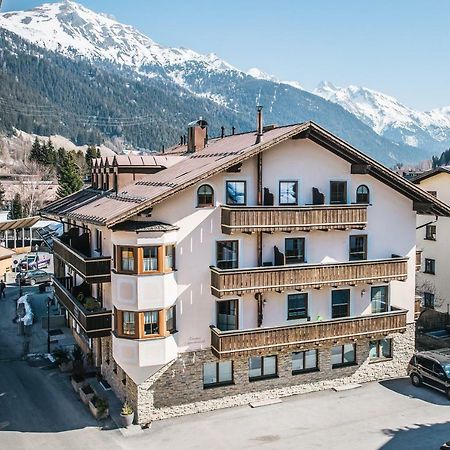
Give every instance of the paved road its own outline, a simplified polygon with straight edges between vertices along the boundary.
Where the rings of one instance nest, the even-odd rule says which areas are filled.
[[[425,388],[413,388],[406,379],[380,383],[369,383],[360,388],[339,393],[330,391],[303,395],[284,399],[282,403],[253,409],[247,406],[156,422],[140,436],[125,438],[116,430],[101,430],[75,395],[62,375],[55,371],[29,367],[25,362],[0,363],[0,448],[34,449],[38,448],[91,449],[218,449],[291,449],[376,450],[437,450],[442,443],[450,438],[450,412],[449,403],[444,396]]]

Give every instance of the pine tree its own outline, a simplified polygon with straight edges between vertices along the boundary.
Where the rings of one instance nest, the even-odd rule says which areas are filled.
[[[18,219],[23,218],[23,207],[20,194],[16,193],[13,199],[9,216],[10,219]]]
[[[36,136],[31,149],[30,155],[30,159],[39,162],[42,160],[42,147],[40,142]]]
[[[58,176],[59,186],[57,192],[58,197],[62,198],[68,195],[81,189],[83,185],[82,179],[80,175],[78,166],[76,165],[74,151],[66,152],[65,151],[63,159],[60,163],[59,168],[59,172]]]
[[[5,206],[5,191],[3,186],[0,182],[0,210],[4,210]]]
[[[57,165],[56,164],[56,152],[50,137],[49,138],[47,142],[44,146],[45,151],[43,153],[43,161],[42,161],[44,165],[53,166]]]

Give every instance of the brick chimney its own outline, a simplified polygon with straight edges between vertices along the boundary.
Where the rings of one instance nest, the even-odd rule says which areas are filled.
[[[192,122],[188,124],[188,132],[187,149],[189,152],[193,152],[201,150],[207,145],[208,136],[207,131],[208,123],[200,117],[197,121]]]

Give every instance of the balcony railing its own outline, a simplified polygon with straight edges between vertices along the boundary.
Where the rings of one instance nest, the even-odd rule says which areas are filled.
[[[76,271],[89,283],[99,283],[110,282],[111,278],[111,257],[102,256],[100,257],[90,257],[85,255],[71,246],[66,242],[58,238],[54,238],[53,253]]]
[[[276,266],[236,269],[220,269],[216,267],[211,267],[211,290],[213,295],[220,298],[227,295],[239,295],[269,291],[296,290],[310,288],[319,288],[327,286],[335,287],[367,283],[386,283],[393,280],[406,281],[408,274],[407,262],[408,258],[395,257],[390,259],[356,261],[320,264],[307,264]]]
[[[404,332],[406,328],[406,320],[407,310],[392,308],[392,311],[364,316],[334,319],[297,325],[230,331],[221,331],[211,326],[211,345],[213,354],[219,358],[238,356],[248,356],[255,353],[262,354],[284,349],[295,349],[303,346],[308,347],[318,344],[329,344],[337,342],[343,342],[360,338],[380,339],[392,332]]]
[[[286,232],[293,231],[362,229],[367,225],[367,205],[357,204],[359,205],[321,205],[299,206],[222,206],[221,214],[222,232],[228,234],[239,232],[254,232],[258,231],[267,232],[281,231]]]
[[[53,282],[53,286],[55,290],[55,295],[59,301],[69,312],[74,319],[82,328],[89,337],[101,337],[110,335],[112,320],[112,312],[109,310],[105,310],[93,312],[86,310],[80,302],[73,296],[69,290],[69,285],[66,283],[71,279],[67,278],[54,278]]]
[[[422,250],[416,250],[416,271],[420,271],[421,270],[422,256]]]

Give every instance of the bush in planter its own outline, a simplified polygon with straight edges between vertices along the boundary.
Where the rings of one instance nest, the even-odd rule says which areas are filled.
[[[82,401],[87,405],[89,402],[89,401],[95,394],[94,390],[92,388],[89,384],[84,384],[79,390],[79,394]]]
[[[97,395],[94,395],[89,402],[89,406],[93,415],[98,419],[100,419],[106,417],[109,413],[109,405],[107,400]]]
[[[55,358],[58,365],[62,363],[68,362],[70,359],[68,350],[61,347],[58,347],[54,349],[53,353],[52,353],[54,358]]]

